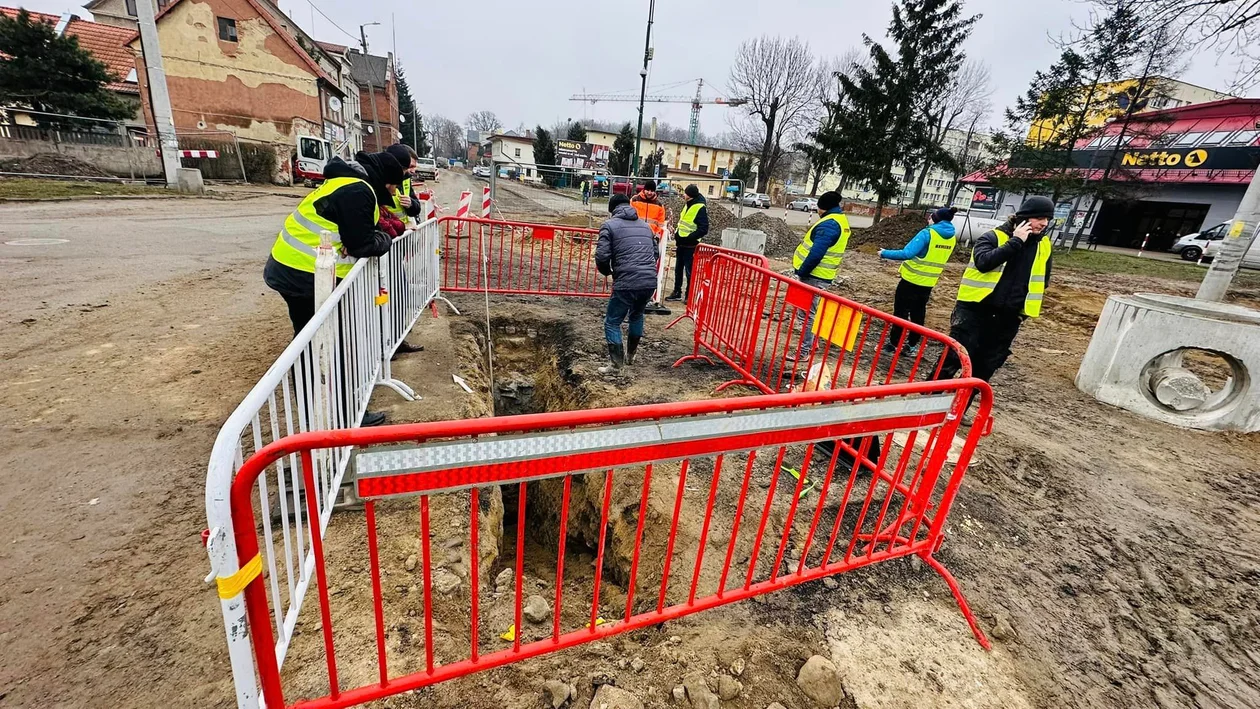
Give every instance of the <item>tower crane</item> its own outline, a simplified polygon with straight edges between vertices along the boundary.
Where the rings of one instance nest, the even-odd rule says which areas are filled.
[[[749,103],[747,98],[720,98],[706,99],[702,97],[704,79],[695,80],[697,84],[695,97],[660,95],[650,95],[643,98],[647,102],[672,103],[691,103],[691,110],[689,128],[689,143],[696,144],[698,139],[699,129],[699,115],[702,105],[722,105],[734,107]],[[614,93],[606,94],[579,93],[571,96],[570,101],[588,101],[593,104],[601,101],[624,102],[638,102],[640,96]]]

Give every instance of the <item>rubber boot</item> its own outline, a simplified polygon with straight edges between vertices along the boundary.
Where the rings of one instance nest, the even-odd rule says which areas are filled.
[[[628,335],[627,350],[625,361],[627,365],[632,365],[634,362],[635,355],[641,340],[641,336]]]
[[[600,374],[619,374],[625,363],[625,357],[622,343],[612,343],[607,343],[611,364],[607,366],[600,367],[598,370]]]

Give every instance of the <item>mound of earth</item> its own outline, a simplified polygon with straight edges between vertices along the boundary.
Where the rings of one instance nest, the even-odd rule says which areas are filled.
[[[719,204],[717,199],[711,199],[708,208],[711,238],[707,239],[708,243],[720,244],[723,229],[740,227],[764,232],[767,237],[766,251],[765,255],[769,257],[778,257],[790,254],[798,244],[804,229],[787,225],[783,220],[773,218],[750,207],[745,207],[742,224],[733,209],[738,209],[733,205]],[[671,214],[679,214],[685,205],[681,195],[663,195],[661,200]]]
[[[89,163],[69,156],[56,153],[39,153],[27,158],[0,160],[0,171],[7,172],[46,175],[60,175],[86,177],[114,177]]]

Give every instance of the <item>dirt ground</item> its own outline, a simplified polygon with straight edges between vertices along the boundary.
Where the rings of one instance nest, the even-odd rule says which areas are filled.
[[[827,654],[841,667],[851,707],[1260,707],[1260,436],[1182,432],[1100,404],[1077,391],[1071,381],[1107,293],[1146,290],[1190,294],[1193,284],[1136,277],[1090,277],[1056,269],[1044,316],[1024,327],[1008,365],[995,377],[996,424],[966,475],[939,558],[953,571],[996,646],[987,654],[976,645],[943,582],[929,569],[905,560],[841,575],[835,589],[818,582],[457,681],[382,702],[382,706],[541,707],[541,684],[554,678],[577,687],[577,706],[588,706],[596,683],[613,681],[652,706],[675,706],[671,691],[685,673],[738,675],[743,690],[723,707],[809,706],[793,679],[808,655]],[[202,581],[208,566],[197,536],[204,525],[205,460],[219,425],[288,340],[283,306],[258,280],[256,262],[239,263],[171,276],[108,299],[108,307],[67,307],[45,312],[19,298],[5,320],[6,378],[0,384],[6,542],[0,549],[0,707],[231,706],[233,702],[218,602]],[[581,385],[577,405],[592,406],[703,397],[728,375],[721,367],[669,367],[690,346],[690,324],[665,332],[654,318],[632,379],[612,382],[598,377],[600,303],[523,298],[492,300],[491,312],[506,338],[529,338],[530,329],[561,327],[568,338],[559,369]],[[484,325],[476,297],[456,296],[465,317],[423,318],[411,339],[427,351],[398,359],[394,373],[425,397],[409,405],[383,389],[373,403],[396,420],[439,420],[484,412],[483,392],[470,396],[450,380],[458,370],[475,383],[484,373],[473,354]],[[397,670],[419,667],[424,651],[413,583],[385,581],[392,619],[388,645]],[[851,254],[836,292],[890,310],[896,270],[865,254]],[[308,603],[285,675],[294,697],[319,684],[323,667]],[[383,509],[382,538],[396,540],[381,556],[391,578],[402,578],[415,538],[415,508]],[[362,613],[370,588],[362,563],[336,566],[334,611]],[[349,647],[349,633],[337,643],[346,684],[373,680],[373,646]],[[944,330],[961,266],[952,265],[930,307],[929,324]],[[485,610],[483,648],[501,648],[508,593]],[[434,532],[435,563],[456,567],[469,559],[449,542],[455,526]],[[505,342],[499,378],[540,365],[532,348],[514,361]],[[350,540],[362,517],[337,514],[330,538]],[[506,534],[489,579],[514,555],[514,535]],[[547,595],[546,566],[528,566],[525,575]],[[575,589],[590,577],[589,563],[573,563]],[[434,520],[450,520],[467,510],[435,509]],[[438,607],[452,639],[458,624]],[[615,607],[620,582],[606,582]]]

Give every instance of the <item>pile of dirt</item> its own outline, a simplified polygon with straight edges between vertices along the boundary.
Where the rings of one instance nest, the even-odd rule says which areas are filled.
[[[880,249],[902,249],[925,225],[924,217],[917,213],[907,213],[885,218],[871,228],[853,229],[848,245],[850,249],[857,249],[865,253],[875,253]]]
[[[4,160],[0,160],[0,172],[5,172],[48,175],[59,175],[85,177],[113,177],[113,176],[84,161],[64,155],[55,153],[40,153],[29,157]]]
[[[745,207],[742,225],[734,210],[738,207],[727,204],[719,204],[717,200],[710,200],[708,211],[710,223],[710,243],[719,243],[723,229],[740,227],[765,232],[767,239],[765,255],[769,257],[781,257],[789,254],[797,247],[804,229],[791,226],[782,220],[773,218],[750,207]],[[671,215],[680,213],[685,205],[681,195],[662,195],[661,200]]]

